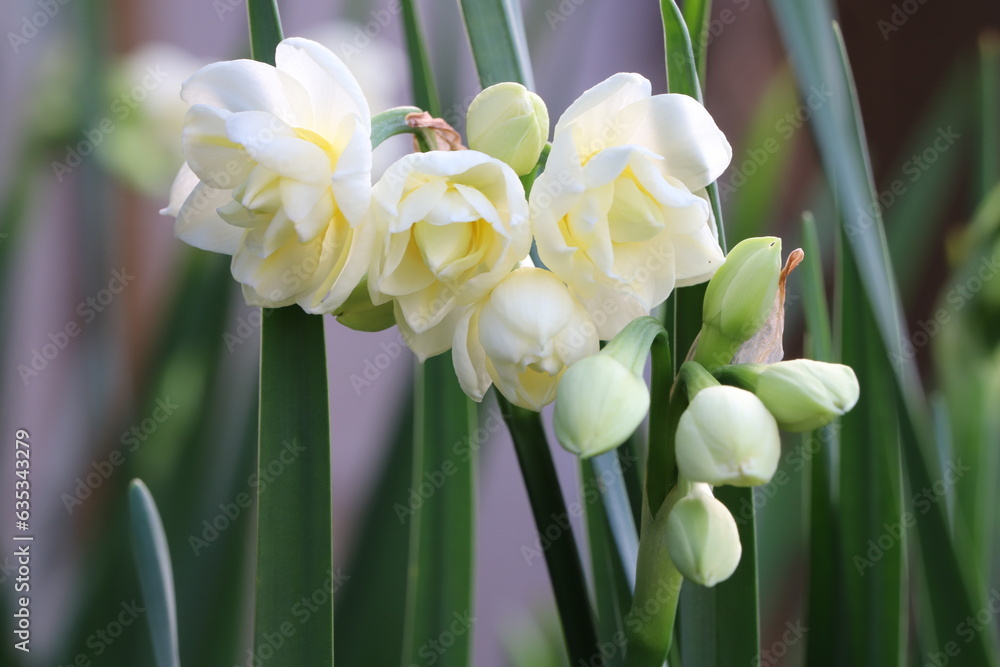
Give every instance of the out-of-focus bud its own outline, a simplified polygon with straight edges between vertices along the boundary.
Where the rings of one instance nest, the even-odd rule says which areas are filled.
[[[620,446],[639,426],[649,410],[650,394],[643,379],[611,355],[600,353],[576,362],[567,370],[558,387],[553,423],[559,441],[565,449],[584,459]]]
[[[396,324],[393,305],[390,301],[376,306],[371,299],[366,276],[346,300],[333,314],[340,324],[352,329],[365,332],[376,332],[384,330]]]
[[[686,579],[707,587],[711,587],[729,578],[738,566],[742,551],[737,525],[727,507],[715,498],[707,484],[694,484],[690,492],[678,501],[668,515],[666,529],[666,544],[668,552],[676,567]]]
[[[749,364],[732,366],[720,370],[720,377],[724,379],[731,377],[741,386],[753,391],[775,418],[781,429],[793,432],[803,432],[816,429],[851,410],[857,402],[859,395],[859,385],[853,369],[845,365],[801,359],[767,365]]]
[[[467,116],[467,136],[470,148],[487,154],[506,163],[520,176],[529,173],[535,166],[548,137],[549,121],[546,107],[541,98],[518,83],[504,82],[485,88],[471,103]]]
[[[680,473],[689,480],[717,485],[754,486],[767,483],[775,473],[780,456],[780,439],[775,419],[761,401],[751,392],[734,387],[720,385],[704,388],[696,394],[679,420],[675,439],[677,463]]]
[[[710,370],[729,363],[739,346],[754,335],[766,321],[774,306],[781,269],[781,240],[775,236],[745,239],[730,251],[723,266],[717,271],[708,284],[703,305],[703,324],[699,338],[695,359]]]

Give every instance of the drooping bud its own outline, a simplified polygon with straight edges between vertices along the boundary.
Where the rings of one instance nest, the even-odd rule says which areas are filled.
[[[727,382],[730,377],[740,386],[753,391],[775,418],[780,428],[792,432],[805,432],[824,426],[853,408],[859,398],[859,385],[853,369],[845,365],[800,359],[765,365],[751,364],[730,366],[719,371],[720,378]]]
[[[720,385],[704,388],[694,396],[678,423],[675,442],[678,467],[681,474],[688,479],[713,485],[754,486],[767,483],[775,473],[780,456],[780,439],[775,419],[761,401],[751,392],[734,387]]]
[[[709,282],[703,302],[703,324],[698,341],[695,359],[710,370],[729,363],[739,346],[754,335],[765,323],[774,305],[781,268],[781,241],[776,236],[745,239],[730,251],[724,263]]]
[[[650,394],[643,379],[611,355],[602,353],[578,361],[567,370],[559,385],[553,422],[557,438],[564,448],[585,459],[620,446],[639,426],[649,410]]]
[[[738,566],[742,552],[737,525],[727,507],[715,498],[707,484],[694,484],[690,492],[675,504],[668,515],[666,529],[666,544],[668,552],[676,567],[686,579],[707,587],[711,587],[729,578]]]
[[[535,166],[548,137],[549,121],[546,107],[541,98],[518,83],[504,82],[486,88],[474,99],[469,108],[467,118],[467,137],[470,148],[487,154],[506,163],[520,176],[529,173]]]

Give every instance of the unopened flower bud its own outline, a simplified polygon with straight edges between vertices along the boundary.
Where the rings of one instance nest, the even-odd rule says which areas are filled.
[[[800,432],[810,431],[825,425],[852,409],[859,398],[859,385],[854,372],[849,366],[802,359],[766,365],[749,364],[733,366],[722,371],[722,376],[732,376],[739,379],[739,384],[753,391],[775,418],[780,428],[787,431]]]
[[[713,485],[754,486],[767,483],[775,473],[780,455],[780,439],[775,419],[761,401],[751,392],[734,387],[721,385],[704,388],[696,394],[679,420],[675,439],[677,463],[680,473],[688,479]]]
[[[567,370],[558,387],[553,423],[559,441],[565,449],[585,459],[620,446],[641,423],[649,410],[650,394],[643,379],[611,355],[600,353],[576,362]]]
[[[707,484],[694,484],[692,490],[675,504],[667,518],[666,533],[666,544],[668,552],[676,567],[686,579],[707,587],[711,587],[729,578],[738,566],[742,551],[737,525],[727,507],[715,498]]]
[[[389,302],[376,305],[372,302],[369,291],[367,275],[352,292],[341,306],[333,312],[339,323],[347,327],[358,331],[369,332],[381,331],[395,325],[396,321],[394,314],[393,304]]]
[[[710,369],[729,363],[741,343],[748,340],[763,326],[773,309],[781,270],[781,241],[776,236],[745,239],[730,251],[724,263],[709,282],[703,302],[703,325],[699,339],[696,359]]]
[[[488,87],[476,96],[469,108],[467,116],[467,137],[470,148],[487,154],[506,163],[519,175],[525,175],[533,169],[548,138],[549,120],[546,107],[541,98],[518,83],[506,82]]]

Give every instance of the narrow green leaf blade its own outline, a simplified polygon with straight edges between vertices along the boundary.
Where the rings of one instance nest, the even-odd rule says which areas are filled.
[[[276,48],[283,37],[281,24],[276,0],[247,0],[249,28],[250,32],[251,52],[254,60],[274,65]]]
[[[258,478],[272,480],[258,492],[258,532],[254,648],[257,653],[270,651],[275,632],[284,637],[279,665],[333,666],[333,592],[339,582],[332,572],[332,532],[330,434],[323,319],[291,306],[270,311],[263,316],[261,354],[260,416]],[[293,614],[304,598],[319,601],[305,623],[300,615]],[[285,463],[279,476],[269,471]]]
[[[423,35],[419,14],[414,0],[402,0],[402,9],[404,28],[411,73],[411,86],[414,92],[416,105],[427,111],[434,117],[440,116],[439,99],[431,65]]]
[[[176,610],[172,567],[166,536],[156,505],[149,491],[140,479],[132,480],[129,492],[129,502],[135,558],[141,585],[148,623],[152,638],[157,667],[180,667]]]
[[[453,642],[444,653],[433,652],[437,666],[462,667],[469,664],[472,629],[475,533],[475,451],[469,444],[476,427],[476,408],[459,386],[449,353],[428,359],[417,367],[412,475],[407,496],[398,503],[407,510],[396,510],[410,525],[409,558],[403,664],[423,664],[441,636],[449,636]]]
[[[508,81],[518,82],[530,89],[534,88],[533,76],[528,55],[519,3],[515,0],[458,0],[461,9],[480,82],[484,88],[497,83]]]
[[[705,82],[709,28],[711,17],[712,0],[684,0],[683,5],[683,15],[688,31],[692,39],[693,53],[697,71],[700,81]]]

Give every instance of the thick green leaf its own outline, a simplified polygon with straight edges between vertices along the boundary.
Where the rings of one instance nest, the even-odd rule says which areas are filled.
[[[898,292],[891,267],[856,97],[843,46],[836,30],[831,29],[832,11],[828,3],[799,3],[794,0],[771,0],[781,33],[791,54],[801,90],[827,90],[829,101],[815,110],[812,121],[823,164],[843,216],[844,231],[876,323],[884,355],[895,378],[894,388],[903,410],[901,422],[906,466],[910,488],[922,490],[942,478],[942,469],[933,443],[928,409],[911,352],[908,348]],[[940,638],[954,636],[956,626],[974,610],[969,583],[953,544],[942,504],[938,504],[922,517],[917,529],[923,566],[934,573],[928,576],[932,613]],[[995,665],[991,633],[977,633],[963,650],[963,658],[972,664]]]
[[[543,551],[553,588],[568,652],[573,664],[591,664],[597,649],[596,625],[580,554],[572,531],[567,522],[569,516],[539,413],[512,405],[497,393],[497,399],[512,436],[538,532],[548,540],[548,548]]]
[[[423,33],[419,14],[414,0],[402,0],[402,10],[405,34],[410,66],[411,84],[415,97],[415,103],[422,109],[427,111],[434,117],[440,116],[440,105],[433,74],[426,46],[422,37]]]
[[[831,667],[837,664],[843,644],[840,638],[841,596],[839,554],[839,526],[836,522],[833,483],[833,458],[839,449],[840,424],[833,424],[802,436],[803,453],[810,453],[808,534],[809,538],[808,593],[805,625],[810,629],[807,641],[807,663],[812,667]],[[803,217],[803,247],[805,257],[799,270],[802,276],[803,296],[807,336],[806,357],[829,362],[835,361],[829,312],[823,275],[822,255],[814,218],[807,212]]]
[[[129,503],[136,564],[142,590],[147,619],[153,642],[156,667],[180,667],[178,641],[177,620],[172,568],[167,540],[155,502],[144,484],[137,479],[131,482]]]
[[[283,38],[281,23],[276,0],[247,0],[249,29],[252,56],[255,60],[273,65],[275,64],[275,52],[277,46]]]
[[[908,597],[906,587],[906,561],[907,521],[904,517],[900,439],[891,370],[878,342],[877,329],[868,306],[844,303],[842,310],[842,361],[855,369],[863,397],[855,408],[841,419],[840,481],[839,506],[842,581],[847,598],[847,627],[852,664],[873,667],[900,667],[906,663]],[[860,278],[850,254],[843,253],[841,267],[841,298],[848,299],[861,292]]]
[[[599,490],[603,505],[603,513],[608,523],[609,536],[615,546],[615,559],[631,591],[635,584],[635,563],[638,552],[638,535],[625,480],[626,470],[637,465],[638,461],[627,454],[623,463],[618,451],[612,451],[590,458],[591,472],[596,483],[594,488]]]
[[[402,664],[421,664],[434,654],[435,664],[447,667],[463,667],[469,663],[472,630],[475,539],[475,449],[471,446],[476,428],[476,407],[464,394],[456,379],[450,353],[431,358],[417,367],[412,475],[407,493],[399,496],[396,512],[400,519],[410,523],[408,580]],[[444,636],[451,641],[446,651],[439,651]]]
[[[484,88],[497,83],[508,81],[521,83],[530,89],[534,88],[533,74],[528,56],[520,5],[517,0],[458,0],[461,9],[480,82]]]
[[[332,568],[331,472],[329,416],[323,319],[292,306],[269,311],[263,318],[261,353],[260,418],[258,470],[259,480],[271,480],[258,492],[258,530],[254,650],[259,656],[274,650],[276,634],[284,638],[275,664],[293,666],[309,664],[319,667],[333,664],[333,593],[340,583]]]
[[[705,82],[707,51],[712,4],[711,0],[683,0],[683,16],[693,43],[693,53],[699,80]]]
[[[403,511],[410,506],[406,491],[410,488],[413,468],[414,398],[412,390],[404,396],[398,411],[398,424],[385,454],[381,470],[359,519],[359,532],[345,567],[349,577],[336,601],[335,643],[338,661],[345,665],[398,665],[402,654],[408,572],[410,524],[401,520],[397,510]]]

